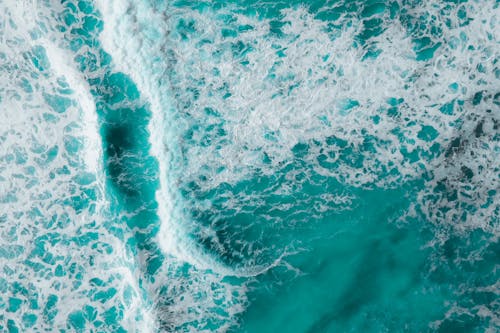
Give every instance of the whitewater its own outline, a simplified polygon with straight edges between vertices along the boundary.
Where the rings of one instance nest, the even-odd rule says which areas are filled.
[[[0,332],[497,332],[500,328],[500,55],[499,3],[495,0],[289,0],[263,1],[175,0],[0,0]]]

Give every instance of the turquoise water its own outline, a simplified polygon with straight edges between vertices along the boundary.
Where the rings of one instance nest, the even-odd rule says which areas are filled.
[[[0,1],[0,211],[0,332],[495,332],[499,330],[500,122],[499,3],[489,0],[447,1],[156,1],[152,0],[88,1]]]

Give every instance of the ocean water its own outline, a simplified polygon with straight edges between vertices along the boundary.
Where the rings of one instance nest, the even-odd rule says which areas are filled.
[[[278,0],[274,1],[108,0],[0,0],[0,332],[443,332],[496,332],[500,331],[500,8],[497,0]]]

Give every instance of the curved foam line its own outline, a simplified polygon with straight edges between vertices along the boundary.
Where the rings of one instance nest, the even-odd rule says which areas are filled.
[[[155,84],[160,81],[157,73],[144,74],[148,70],[136,64],[144,64],[147,59],[142,58],[143,55],[135,51],[133,47],[125,47],[115,40],[115,34],[120,30],[117,25],[126,23],[116,21],[116,18],[128,17],[126,13],[128,6],[122,2],[103,1],[96,1],[106,23],[100,37],[102,45],[113,57],[117,69],[130,75],[139,88],[141,93],[151,106],[152,118],[149,124],[151,153],[158,160],[159,170],[160,187],[155,195],[158,203],[158,209],[157,213],[161,220],[161,228],[159,234],[159,243],[165,253],[174,257],[179,260],[187,262],[199,269],[212,271],[222,275],[236,275],[230,267],[224,265],[205,252],[200,250],[194,241],[189,241],[186,230],[182,226],[183,215],[179,208],[173,205],[179,203],[171,187],[168,176],[171,171],[168,167],[171,163],[170,151],[168,140],[170,139],[164,131],[175,124],[168,124],[165,114],[173,111],[168,99],[168,87],[160,87]],[[131,41],[135,45],[148,43],[146,41]],[[143,7],[139,12],[147,12]],[[148,75],[154,78],[148,80]],[[148,57],[155,56],[148,53]]]

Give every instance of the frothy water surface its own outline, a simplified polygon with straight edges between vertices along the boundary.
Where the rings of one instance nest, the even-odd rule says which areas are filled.
[[[491,0],[445,1],[155,1],[151,0],[91,1],[6,1],[0,2],[0,114],[0,327],[0,331],[158,332],[495,332],[500,329],[499,299],[500,132],[499,5]]]

